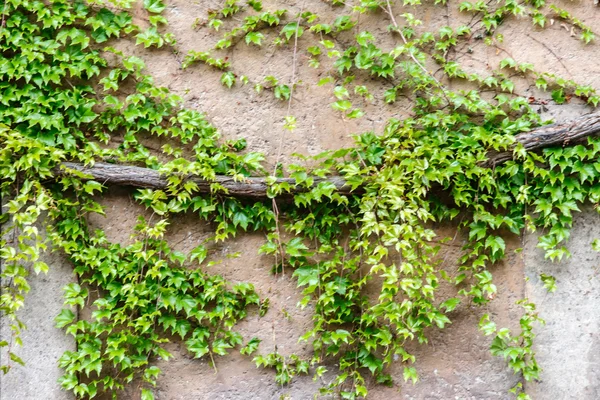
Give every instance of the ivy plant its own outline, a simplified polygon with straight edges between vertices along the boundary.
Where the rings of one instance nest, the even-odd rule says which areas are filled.
[[[549,9],[572,26],[584,43],[593,45],[593,30],[565,10],[544,1],[462,2],[458,11],[474,15],[470,25],[444,26],[431,33],[422,28],[420,1],[360,0],[350,6],[338,0],[330,3],[338,15],[329,22],[309,10],[267,10],[260,1],[228,1],[205,17],[218,39],[213,48],[192,50],[182,60],[183,69],[200,62],[217,71],[224,91],[250,82],[241,89],[270,90],[288,111],[284,126],[292,131],[297,124],[292,105],[299,81],[293,71],[291,81],[270,75],[253,82],[222,55],[238,46],[292,48],[295,63],[299,44],[305,46],[309,65],[325,72],[321,81],[301,84],[331,87],[331,108],[343,118],[363,118],[365,104],[378,100],[390,104],[409,98],[412,109],[409,118],[388,120],[383,131],[357,134],[351,146],[304,159],[306,163],[280,165],[269,175],[262,154],[246,149],[246,140],[224,141],[203,113],[185,108],[179,95],[156,85],[141,59],[117,50],[116,42],[126,39],[146,48],[167,46],[176,51],[177,43],[162,12],[169,6],[169,1],[143,0],[150,27],[144,30],[134,24],[129,10],[134,1],[6,0],[1,3],[0,62],[0,188],[3,200],[0,238],[1,279],[0,314],[10,323],[11,335],[0,346],[10,356],[2,371],[23,363],[18,351],[24,325],[19,319],[32,275],[49,272],[42,254],[50,249],[66,254],[79,280],[64,287],[64,308],[56,318],[56,325],[72,336],[78,347],[64,353],[58,362],[64,373],[58,384],[81,399],[107,394],[116,399],[127,385],[138,381],[142,399],[151,399],[161,371],[153,361],[172,357],[164,347],[169,340],[180,340],[193,358],[208,358],[216,369],[218,358],[237,348],[259,367],[273,369],[276,383],[290,385],[297,376],[311,374],[325,382],[318,393],[348,399],[368,397],[369,381],[391,386],[399,378],[389,374],[390,363],[400,359],[403,381],[418,382],[419,363],[408,347],[411,342],[427,343],[430,329],[444,329],[461,303],[485,306],[498,292],[490,266],[502,261],[507,254],[506,236],[542,229],[538,245],[552,261],[570,256],[566,244],[574,215],[585,202],[597,207],[600,200],[600,138],[529,152],[515,142],[515,136],[545,123],[533,106],[551,101],[561,104],[576,98],[594,107],[600,102],[596,89],[508,57],[485,74],[466,71],[457,55],[475,39],[501,51],[500,26],[519,16],[544,29]],[[295,281],[303,297],[297,306],[313,310],[312,327],[299,338],[313,347],[312,357],[261,351],[259,338],[243,339],[234,326],[251,312],[263,316],[268,310],[268,298],[261,299],[251,282],[233,283],[205,269],[212,261],[205,241],[187,254],[174,250],[165,238],[172,216],[187,212],[212,223],[215,232],[206,242],[225,241],[247,232],[264,232],[266,240],[259,250],[273,264],[264,266]],[[99,200],[107,187],[93,177],[67,166],[66,161],[92,166],[97,162],[136,165],[157,171],[169,182],[164,189],[135,189],[135,200],[147,208],[148,215],[139,217],[129,245],[111,242],[103,231],[90,228],[88,216],[105,212]],[[485,313],[478,328],[491,337],[491,351],[526,381],[539,378],[540,369],[533,349],[534,325],[544,323],[534,304],[523,298],[519,333],[500,327]],[[441,266],[438,255],[445,238],[438,237],[432,223],[454,222],[466,240],[454,269]],[[217,182],[220,175],[240,181],[252,176],[263,177],[268,186],[267,199],[238,199]],[[547,101],[517,95],[514,73],[530,81],[549,96]],[[365,15],[378,19],[394,46],[386,47],[358,22]],[[485,164],[493,152],[513,150],[513,158],[492,168]],[[144,146],[146,136],[164,137],[167,143],[159,150]],[[327,177],[342,176],[350,190],[342,193]],[[540,278],[549,292],[556,290],[556,278],[543,273]],[[439,289],[442,281],[456,286],[456,294],[445,298]],[[210,192],[201,192],[189,175],[210,181]],[[510,390],[520,399],[528,398],[522,382]],[[84,306],[92,310],[89,318],[77,317]],[[450,90],[449,81],[461,81],[463,89]],[[332,379],[322,379],[333,364]],[[446,1],[436,1],[434,7],[446,6]],[[119,146],[108,144],[119,137]]]

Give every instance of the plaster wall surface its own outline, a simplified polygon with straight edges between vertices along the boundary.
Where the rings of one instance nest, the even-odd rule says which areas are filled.
[[[588,207],[584,212],[575,216],[568,247],[572,254],[571,258],[555,264],[544,259],[543,252],[535,247],[538,235],[527,235],[524,251],[525,272],[529,280],[526,285],[527,296],[537,305],[541,316],[545,319],[546,325],[539,328],[536,340],[538,359],[543,368],[539,382],[526,385],[534,399],[565,399],[594,400],[600,398],[600,254],[591,248],[591,241],[600,237],[600,214]],[[547,294],[539,277],[541,272],[556,277],[558,287],[555,293]]]
[[[73,266],[63,255],[56,253],[46,253],[42,258],[49,266],[48,274],[35,275],[32,270],[29,281],[32,290],[26,296],[25,305],[19,312],[20,319],[27,327],[22,334],[23,347],[13,346],[13,351],[26,362],[24,367],[13,362],[11,371],[5,375],[0,372],[0,400],[69,400],[74,398],[71,394],[61,390],[60,385],[56,382],[63,373],[58,364],[58,360],[65,351],[75,350],[75,344],[71,336],[67,335],[63,330],[56,328],[54,319],[60,312],[63,307],[63,287],[74,280]],[[0,340],[12,341],[8,320],[3,318],[0,322]],[[0,352],[0,365],[9,362],[5,347]]]

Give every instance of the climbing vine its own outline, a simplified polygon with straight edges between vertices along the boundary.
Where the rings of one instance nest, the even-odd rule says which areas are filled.
[[[543,29],[550,19],[561,20],[573,35],[593,46],[594,31],[568,11],[543,1],[461,2],[457,9],[473,18],[466,24],[426,32],[419,17],[421,1],[362,0],[351,3],[331,1],[339,16],[328,22],[309,10],[268,9],[259,1],[226,0],[221,8],[189,23],[198,28],[207,25],[219,38],[213,48],[192,50],[183,56],[163,14],[167,4],[160,0],[143,0],[149,28],[136,26],[128,10],[134,1],[3,0],[0,37],[0,170],[3,205],[0,257],[2,261],[0,311],[13,332],[1,345],[11,360],[0,367],[6,374],[19,357],[23,326],[18,313],[25,302],[30,274],[49,271],[40,256],[51,248],[67,255],[79,280],[64,287],[66,308],[56,318],[57,326],[73,336],[78,349],[65,352],[58,362],[64,373],[59,385],[83,399],[105,392],[115,396],[135,379],[142,379],[141,399],[151,399],[160,371],[152,361],[171,357],[163,344],[176,335],[195,358],[223,356],[236,347],[259,366],[274,369],[276,382],[288,385],[298,373],[323,377],[332,360],[339,366],[319,394],[351,399],[368,396],[366,376],[385,386],[394,383],[386,368],[397,358],[404,364],[404,381],[418,381],[418,361],[407,349],[411,340],[426,344],[429,327],[443,328],[451,322],[449,315],[462,301],[483,306],[495,297],[497,290],[489,267],[505,258],[504,234],[544,229],[538,244],[553,261],[570,256],[566,243],[574,214],[583,203],[600,203],[599,138],[529,152],[514,137],[545,123],[531,105],[566,102],[577,97],[595,108],[600,100],[595,88],[544,71],[509,55],[486,75],[466,71],[457,54],[471,51],[469,41],[481,40],[501,53],[503,38],[497,27],[521,17]],[[325,76],[314,84],[331,88],[333,109],[346,119],[362,118],[376,97],[392,105],[406,97],[413,103],[410,117],[388,120],[383,132],[357,134],[353,146],[318,155],[305,164],[278,165],[270,175],[263,155],[246,148],[246,140],[221,141],[216,129],[202,113],[186,108],[178,95],[154,84],[141,59],[118,50],[118,40],[131,40],[145,48],[167,48],[180,58],[182,68],[198,68],[198,62],[219,71],[223,90],[239,85],[258,92],[267,91],[287,106],[286,129],[295,130],[293,95],[300,83],[294,70],[291,80],[270,75],[253,82],[218,52],[236,47],[286,46],[304,54],[311,68],[323,69]],[[267,238],[259,252],[273,257],[273,272],[289,271],[304,295],[298,307],[313,306],[313,327],[299,339],[310,343],[315,355],[307,361],[296,355],[262,352],[259,338],[242,338],[234,326],[249,313],[267,313],[268,299],[261,299],[251,283],[234,284],[205,270],[208,252],[204,242],[187,255],[173,250],[164,238],[173,214],[193,213],[215,226],[210,241],[226,241],[242,232],[263,231]],[[135,200],[147,207],[150,217],[140,216],[130,245],[112,244],[101,230],[92,231],[86,220],[91,213],[105,214],[98,200],[106,186],[86,173],[66,166],[67,161],[91,166],[96,162],[136,165],[159,171],[169,181],[166,189],[136,189]],[[519,332],[497,327],[486,313],[479,323],[483,334],[493,335],[491,350],[527,381],[538,378],[540,370],[533,349],[533,324],[543,322],[531,302],[523,298]],[[456,269],[445,271],[437,257],[440,241],[431,224],[453,220],[468,238]],[[264,176],[269,187],[267,199],[255,200],[232,197],[215,179],[227,175],[240,182],[251,176]],[[381,46],[377,36],[357,24],[361,15],[377,16],[395,43],[391,49]],[[548,100],[516,95],[514,79],[527,79],[549,96]],[[169,139],[159,152],[145,147],[142,138],[148,135]],[[512,150],[512,160],[488,166],[491,153]],[[438,290],[443,280],[457,286],[457,297],[443,298]],[[351,190],[343,194],[326,178],[340,175]],[[209,193],[201,192],[189,175],[211,182]],[[557,288],[553,276],[540,277],[550,292]],[[521,383],[511,391],[520,399],[528,398]],[[470,89],[450,90],[448,82],[461,81]],[[79,318],[77,311],[92,306],[90,318]],[[367,284],[378,287],[376,296],[367,296]],[[118,147],[108,145],[114,137],[121,139]]]

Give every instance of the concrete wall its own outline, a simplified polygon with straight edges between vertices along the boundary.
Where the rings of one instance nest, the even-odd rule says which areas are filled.
[[[536,345],[538,360],[544,369],[540,377],[540,382],[529,384],[528,388],[535,399],[570,399],[591,400],[600,399],[600,253],[592,250],[591,245],[592,240],[600,237],[600,214],[588,207],[584,212],[575,216],[574,226],[568,246],[572,254],[571,258],[562,262],[554,263],[545,260],[542,251],[535,248],[538,239],[534,234],[527,237],[524,253],[525,272],[529,280],[526,286],[526,295],[537,305],[541,315],[546,321],[546,326],[539,329]],[[539,279],[540,272],[551,275],[557,278],[558,290],[552,294],[548,294]]]
[[[64,373],[58,366],[58,360],[65,350],[75,350],[75,342],[62,330],[55,328],[54,318],[58,315],[63,306],[63,287],[73,281],[74,277],[72,265],[60,254],[47,254],[42,258],[50,267],[49,274],[31,275],[29,280],[31,289],[19,314],[21,321],[26,324],[27,328],[22,334],[23,348],[16,347],[13,351],[23,359],[26,364],[24,367],[13,363],[13,367],[7,375],[0,373],[0,400],[66,400],[73,399],[72,395],[61,390],[56,380]],[[11,332],[8,328],[8,321],[0,320],[0,340],[9,340]],[[0,352],[1,364],[5,364],[8,360],[4,347]]]

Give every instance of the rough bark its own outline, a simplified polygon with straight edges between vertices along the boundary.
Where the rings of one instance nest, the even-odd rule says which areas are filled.
[[[516,142],[521,143],[528,152],[537,150],[546,147],[561,145],[564,146],[580,141],[585,138],[596,135],[600,133],[600,113],[596,113],[586,115],[570,120],[540,127],[528,132],[524,132],[515,136]],[[500,164],[512,159],[514,146],[507,151],[488,153],[488,159],[483,165],[487,167],[492,167]]]
[[[61,169],[56,171],[57,175],[64,175],[70,169],[76,170],[92,176],[95,181],[107,185],[117,185],[156,189],[165,189],[169,186],[167,178],[155,170],[139,167],[98,162],[91,166],[84,166],[78,163],[64,162]],[[197,184],[199,193],[211,193],[211,184],[216,183],[224,187],[229,195],[242,197],[263,198],[267,197],[268,186],[265,177],[249,177],[241,181],[236,181],[230,176],[217,176],[214,181],[208,181],[196,176],[190,176],[186,178]],[[351,188],[342,177],[333,176],[328,178],[314,178],[314,186],[322,182],[332,183],[336,187],[336,191],[341,194],[350,194]],[[290,178],[278,178],[276,182],[281,183],[286,182],[290,184],[293,193],[304,192],[305,188],[295,188],[295,180]]]
[[[515,137],[517,142],[522,144],[527,151],[534,151],[548,146],[567,145],[600,133],[600,113],[595,113],[564,122],[540,127],[528,132],[521,133]],[[76,170],[91,175],[93,179],[103,184],[116,185],[124,185],[143,188],[164,189],[168,187],[168,180],[157,171],[146,168],[131,166],[102,163],[98,162],[91,167],[87,167],[77,163],[66,162],[61,165],[67,168]],[[186,178],[197,184],[199,192],[207,193],[211,191],[211,183],[218,183],[226,189],[229,195],[254,198],[263,198],[267,196],[267,183],[265,177],[252,177],[246,178],[242,181],[236,181],[230,176],[217,176],[214,182],[208,181],[196,176],[190,176]],[[325,179],[319,178],[314,178],[314,185],[324,182],[332,183],[340,194],[351,194],[351,188],[342,177],[334,176]],[[514,146],[507,151],[490,153],[488,159],[484,164],[487,167],[493,167],[512,159]],[[304,188],[295,188],[295,180],[288,178],[278,178],[277,183],[288,182],[292,188],[292,194],[307,190]],[[66,170],[62,168],[56,171],[57,175],[64,175]]]

